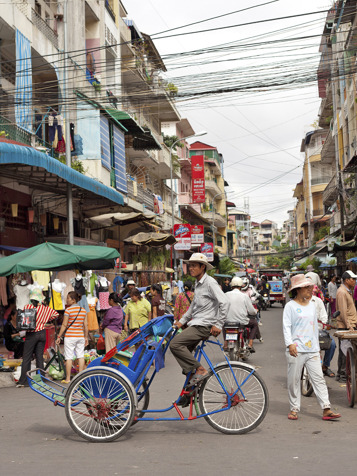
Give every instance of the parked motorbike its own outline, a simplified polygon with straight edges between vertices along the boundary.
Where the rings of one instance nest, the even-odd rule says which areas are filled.
[[[227,342],[228,352],[230,361],[238,360],[246,360],[250,355],[250,351],[248,347],[249,333],[249,329],[237,323],[231,323],[227,322],[224,327],[226,336],[225,339]]]

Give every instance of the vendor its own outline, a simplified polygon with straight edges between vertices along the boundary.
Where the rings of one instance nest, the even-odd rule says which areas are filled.
[[[24,344],[23,338],[27,331],[22,331],[18,332],[16,328],[16,321],[17,313],[16,309],[12,309],[8,317],[4,327],[4,332],[5,346],[7,350],[14,353],[14,358],[17,359],[22,358],[23,354]]]

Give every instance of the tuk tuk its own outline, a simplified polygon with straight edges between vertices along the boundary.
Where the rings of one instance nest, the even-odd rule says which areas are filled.
[[[285,306],[286,298],[283,280],[283,277],[285,274],[284,270],[280,269],[273,269],[275,268],[269,269],[265,268],[259,271],[259,277],[265,275],[271,287],[270,296],[270,306],[275,303],[280,303],[283,307]]]

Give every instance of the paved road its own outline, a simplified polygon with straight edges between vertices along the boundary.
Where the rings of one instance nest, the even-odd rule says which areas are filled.
[[[268,387],[270,395],[270,407],[266,418],[258,428],[246,435],[232,436],[218,433],[203,420],[190,422],[142,422],[137,424],[120,439],[112,443],[95,444],[87,442],[76,436],[67,423],[63,409],[54,407],[50,402],[28,389],[6,388],[0,389],[1,407],[1,474],[12,475],[102,475],[131,475],[152,472],[161,475],[243,474],[256,475],[319,475],[354,474],[357,458],[354,446],[356,433],[357,409],[347,408],[346,389],[333,379],[327,379],[333,409],[342,412],[342,420],[335,422],[323,422],[315,397],[304,398],[299,421],[293,422],[287,419],[288,407],[286,385],[286,364],[283,347],[281,325],[282,307],[275,307],[263,313],[262,333],[265,343],[255,345],[257,351],[250,361],[257,366]],[[157,408],[168,404],[177,396],[182,380],[179,369],[170,354],[165,367],[158,375],[152,391],[152,405]],[[221,357],[215,353],[214,358],[221,361]],[[332,367],[336,369],[336,357]]]

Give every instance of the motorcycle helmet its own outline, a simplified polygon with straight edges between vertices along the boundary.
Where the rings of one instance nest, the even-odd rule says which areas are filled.
[[[239,277],[236,276],[235,278],[234,276],[231,282],[231,286],[232,288],[237,287],[242,287],[243,285],[243,280]]]
[[[249,286],[249,279],[247,277],[243,277],[245,278],[242,278],[243,283],[242,290],[243,291],[247,290]]]

